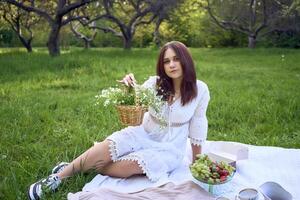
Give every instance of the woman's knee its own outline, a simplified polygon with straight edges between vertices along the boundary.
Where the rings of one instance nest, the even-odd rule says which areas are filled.
[[[94,144],[93,148],[95,148],[95,150],[98,154],[99,152],[99,155],[103,155],[101,157],[107,161],[111,161],[110,150],[110,142],[108,140],[104,140],[104,141],[97,143]]]
[[[88,168],[94,169],[94,170],[98,171],[105,167],[107,165],[112,162],[109,149],[109,142],[105,140],[105,141],[97,143],[96,143],[86,152],[85,156],[84,156],[81,161],[83,165],[85,163],[90,163]]]

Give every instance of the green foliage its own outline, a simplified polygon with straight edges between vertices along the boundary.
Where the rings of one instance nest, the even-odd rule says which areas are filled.
[[[96,104],[99,105],[103,104],[104,106],[115,105],[136,105],[135,96],[135,95],[134,91],[132,87],[123,86],[121,87],[110,87],[106,89],[103,89],[100,94],[96,96]]]
[[[92,46],[99,47],[122,47],[123,43],[123,41],[122,39],[115,36],[111,33],[98,32],[97,35],[92,44]]]
[[[236,47],[247,46],[247,37],[240,33],[225,30],[212,23],[207,13],[200,19],[199,23],[201,24],[199,29],[197,33],[198,33],[197,37],[193,37],[198,39],[198,43],[193,42],[193,44],[197,44],[194,46],[213,47]]]
[[[12,42],[13,36],[14,34],[12,30],[8,29],[1,29],[0,32],[0,44],[1,46],[6,45],[10,45]]]
[[[178,8],[173,13],[168,21],[163,23],[160,28],[163,39],[163,41],[177,40],[183,42],[189,46],[194,47],[215,47],[238,46],[245,46],[247,43],[246,39],[247,39],[244,35],[230,31],[226,31],[212,23],[210,18],[205,10],[199,6],[200,5],[195,2],[199,2],[199,0],[194,0],[190,1],[186,1]]]
[[[156,27],[152,24],[148,25],[144,25],[138,26],[135,34],[133,42],[133,46],[138,47],[145,47],[150,46],[151,43],[153,39],[153,35],[152,34],[155,28]]]
[[[9,27],[3,27],[5,28],[0,28],[0,47],[14,47],[23,46],[20,43],[20,42],[17,35],[16,34],[13,30],[8,28]]]
[[[184,3],[180,4],[179,7],[174,10],[170,15],[170,16],[169,20],[161,25],[160,30],[161,30],[161,34],[163,37],[163,41],[167,41],[176,40],[181,41],[190,46],[191,40],[190,42],[190,38],[195,36],[199,26],[199,20],[203,16],[203,12],[196,7],[194,5],[194,1],[184,1]]]
[[[275,47],[292,48],[300,48],[300,32],[289,30],[291,31],[274,31],[273,33],[269,34],[269,36],[262,39],[262,41],[260,44],[260,46],[271,46]]]
[[[76,48],[62,51],[62,56],[55,58],[48,57],[46,49],[37,49],[31,54],[12,49],[0,49],[0,156],[0,199],[14,200],[19,199],[26,199],[26,191],[30,184],[48,175],[55,164],[61,161],[70,161],[92,145],[94,141],[100,141],[113,132],[121,128],[116,111],[111,108],[95,107],[95,95],[102,89],[116,84],[116,80],[120,80],[126,73],[133,72],[140,84],[150,75],[155,74],[155,68],[158,51],[147,49],[133,49],[129,52],[121,49],[108,48],[83,51]],[[300,54],[299,50],[281,49],[258,49],[253,50],[247,49],[190,49],[195,60],[198,78],[206,82],[210,90],[211,99],[207,113],[209,124],[208,139],[243,142],[248,144],[277,146],[293,148],[300,148],[300,129],[299,125],[300,113],[300,95],[299,91],[300,79]],[[86,176],[80,175],[69,179],[64,183],[57,193],[49,195],[46,199],[66,199],[67,193],[79,191],[95,174]]]
[[[202,0],[185,0],[175,9],[170,11],[170,17],[161,24],[160,29],[162,43],[173,40],[179,40],[191,47],[244,47],[248,44],[247,36],[237,32],[224,30],[214,24],[208,14],[199,4],[206,2]],[[273,24],[279,26],[275,29],[289,30],[280,34],[276,33],[271,34],[263,38],[258,38],[258,46],[271,47],[278,47],[299,48],[299,31],[294,31],[299,29],[299,0],[293,1],[272,1],[271,3],[281,2],[283,6],[283,10],[277,11],[284,16],[282,20],[273,22]],[[249,15],[245,12],[249,1],[244,0],[236,1],[213,1],[216,14],[220,17],[221,15],[225,19],[230,19],[237,16],[239,17],[234,20],[249,21]],[[151,24],[138,26],[134,36],[132,46],[135,47],[154,47],[153,40],[154,23]],[[90,46],[97,47],[123,47],[123,42],[122,38],[117,37],[111,33],[105,33],[100,30]],[[0,19],[1,28],[0,33],[0,46],[5,47],[13,47],[22,46],[14,32],[9,30],[9,26],[5,23],[3,19]],[[33,28],[34,38],[32,44],[35,47],[45,47],[50,30],[46,21],[43,19]],[[60,43],[63,49],[72,46],[83,47],[83,43],[74,37],[68,26],[62,28],[60,35]],[[123,1],[123,5],[116,0],[114,10],[114,14],[125,22],[129,22],[129,18],[133,13],[133,8],[127,1]],[[89,4],[86,8],[85,12],[90,14],[91,19],[98,14],[103,12],[103,8],[95,6],[95,4]],[[42,2],[37,1],[37,6],[41,6],[48,10],[52,10],[57,6],[55,1]],[[97,25],[113,27],[118,31],[121,31],[115,24],[107,20],[102,20],[96,23]],[[91,31],[85,28],[79,30],[91,36]],[[262,21],[261,11],[259,11],[256,20]],[[256,7],[261,10],[261,2],[257,0],[259,6]],[[145,20],[150,19],[148,15]],[[292,35],[288,28],[292,30]],[[269,5],[267,9],[271,9]]]

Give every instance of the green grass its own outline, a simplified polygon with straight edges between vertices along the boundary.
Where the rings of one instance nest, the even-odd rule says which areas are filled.
[[[155,67],[158,51],[147,49],[133,49],[130,53],[121,49],[106,48],[84,51],[73,49],[66,51],[59,58],[50,58],[43,48],[30,55],[22,51],[7,49],[0,50],[0,199],[25,199],[28,185],[37,180],[46,176],[54,165],[60,161],[70,161],[92,145],[94,141],[100,141],[113,132],[121,128],[115,110],[95,107],[94,96],[102,89],[116,84],[116,80],[121,78],[125,73],[134,72],[140,83],[147,77],[155,73]],[[211,98],[207,114],[209,122],[208,140],[217,140],[236,141],[256,145],[278,146],[292,148],[300,148],[300,51],[284,49],[191,49],[197,68],[198,78],[206,82],[209,86]],[[81,189],[86,182],[91,180],[94,174],[86,176],[82,175],[74,177],[64,183],[60,190],[53,195],[49,195],[47,199],[66,199],[67,192],[75,192]]]

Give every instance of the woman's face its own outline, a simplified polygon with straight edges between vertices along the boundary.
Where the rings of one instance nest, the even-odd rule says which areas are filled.
[[[167,76],[173,79],[177,79],[181,80],[183,75],[182,67],[180,61],[175,52],[172,48],[168,48],[165,52],[164,57],[164,61],[163,59],[165,74],[166,72]]]

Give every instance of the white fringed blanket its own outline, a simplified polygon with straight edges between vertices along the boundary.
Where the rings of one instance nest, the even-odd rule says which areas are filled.
[[[231,181],[222,185],[214,186],[213,191],[214,196],[224,196],[234,200],[235,195],[241,190],[249,187],[258,189],[264,182],[273,181],[278,183],[293,195],[293,199],[300,200],[300,149],[290,149],[275,147],[245,145],[248,147],[249,151],[248,159],[237,161],[237,172]],[[133,198],[136,199],[154,199],[150,197],[157,194],[149,192],[149,188],[155,188],[167,184],[167,188],[174,192],[177,187],[193,187],[189,184],[191,180],[206,190],[208,190],[208,186],[194,180],[190,174],[188,166],[190,162],[189,159],[191,151],[189,148],[185,159],[180,168],[176,169],[167,177],[162,177],[158,182],[154,183],[150,182],[147,178],[142,176],[125,179],[112,178],[107,176],[98,175],[90,182],[85,185],[82,192],[72,193],[68,193],[68,199],[72,200],[87,199],[93,200],[93,194],[105,191],[105,193],[118,194],[122,197],[122,194],[135,193],[142,191],[146,191],[146,193],[142,193],[140,198]],[[204,148],[204,153],[210,147],[217,143],[220,144],[220,142],[209,141]],[[97,199],[106,199],[100,195],[99,195]],[[232,144],[241,144],[239,143],[229,143]],[[200,193],[201,192],[205,195],[201,189]],[[223,142],[227,144],[230,142]]]

